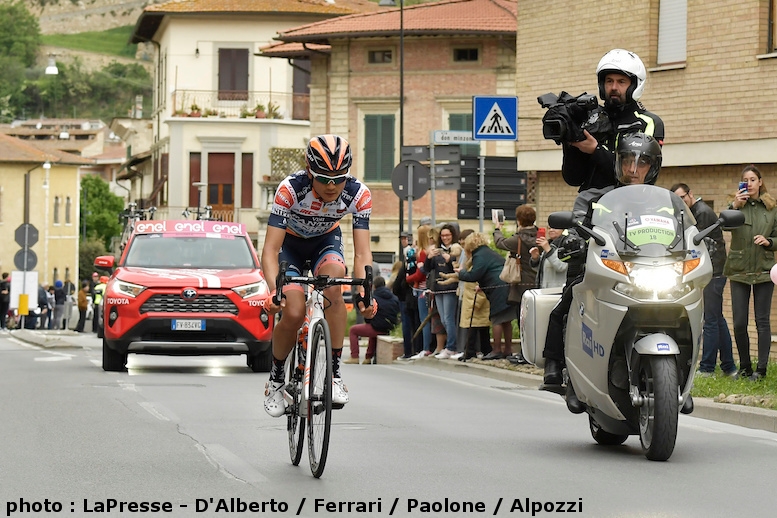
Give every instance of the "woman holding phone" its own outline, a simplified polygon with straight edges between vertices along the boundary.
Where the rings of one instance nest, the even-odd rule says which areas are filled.
[[[766,376],[771,344],[770,313],[774,284],[771,280],[770,271],[775,263],[774,252],[777,248],[777,201],[768,193],[760,171],[752,164],[743,169],[739,187],[729,207],[744,212],[746,224],[732,230],[731,243],[723,274],[730,279],[731,299],[735,339],[740,360],[740,368],[736,377],[758,381]],[[751,292],[753,296],[753,304],[757,334],[758,363],[755,372],[752,368],[748,330],[748,310]]]

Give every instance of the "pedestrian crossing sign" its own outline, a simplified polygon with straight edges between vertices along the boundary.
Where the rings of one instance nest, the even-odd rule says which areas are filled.
[[[517,140],[517,127],[518,99],[514,96],[473,96],[473,136],[475,140]]]

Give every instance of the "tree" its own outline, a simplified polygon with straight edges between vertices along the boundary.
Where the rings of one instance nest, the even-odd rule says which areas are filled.
[[[109,255],[101,239],[93,238],[89,238],[86,240],[82,240],[79,245],[79,273],[81,278],[86,280],[90,279],[91,272],[95,271],[94,260],[97,257],[103,255]]]
[[[22,0],[0,3],[0,56],[16,58],[27,68],[31,67],[35,64],[41,43],[40,28],[36,17],[28,11]]]
[[[122,198],[110,192],[108,184],[98,176],[88,175],[81,178],[81,219],[83,238],[92,238],[101,241],[105,249],[109,249],[113,238],[121,235],[122,226],[119,220],[119,213],[124,209],[124,202]]]

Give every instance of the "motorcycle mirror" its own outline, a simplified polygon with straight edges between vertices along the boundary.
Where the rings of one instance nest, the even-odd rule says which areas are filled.
[[[696,246],[706,237],[717,228],[722,226],[726,230],[730,230],[744,225],[745,217],[743,213],[737,210],[725,210],[721,212],[719,219],[716,222],[716,223],[706,228],[694,236],[693,242]]]
[[[551,228],[562,229],[567,229],[572,228],[576,226],[575,220],[574,213],[570,211],[564,211],[562,212],[556,212],[549,214],[548,219],[548,224]]]

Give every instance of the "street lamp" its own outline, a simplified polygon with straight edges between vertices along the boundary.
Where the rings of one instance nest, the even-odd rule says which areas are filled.
[[[399,0],[400,14],[400,48],[399,53],[400,75],[400,93],[399,108],[400,112],[399,121],[400,127],[399,131],[400,137],[400,162],[402,150],[404,146],[404,31],[403,14],[404,0]],[[403,252],[401,241],[401,235],[404,230],[404,215],[403,198],[399,197],[399,255],[401,261]],[[390,7],[396,7],[396,0],[380,0],[379,6]],[[408,203],[412,203],[411,199]]]

